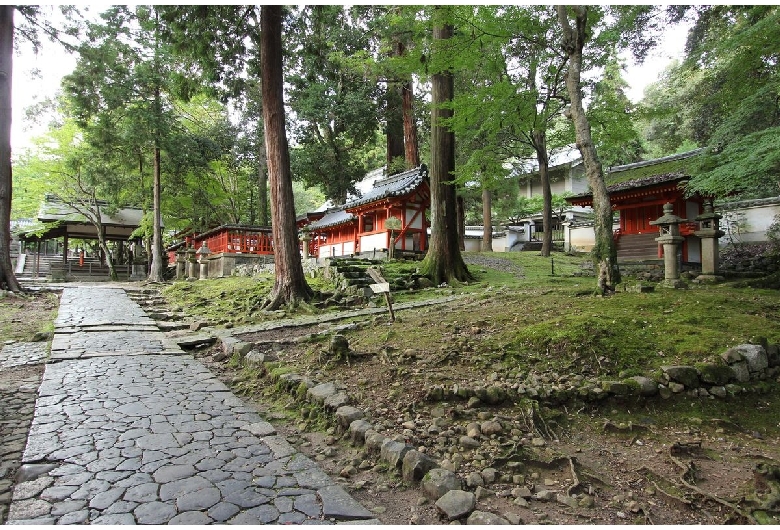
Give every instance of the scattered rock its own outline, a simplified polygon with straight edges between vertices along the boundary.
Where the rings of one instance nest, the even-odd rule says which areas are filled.
[[[436,508],[451,521],[459,519],[468,515],[474,510],[476,502],[475,494],[459,490],[450,490],[439,498],[435,504]]]
[[[475,511],[468,516],[466,524],[469,525],[508,525],[513,523],[504,518],[489,512]]]
[[[424,477],[421,484],[422,490],[426,497],[432,500],[437,500],[449,491],[458,490],[462,489],[460,481],[454,472],[441,468],[436,468],[430,470]]]

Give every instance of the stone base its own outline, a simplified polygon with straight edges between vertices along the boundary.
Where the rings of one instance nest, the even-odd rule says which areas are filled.
[[[718,283],[724,281],[724,277],[716,275],[708,274],[701,274],[696,277],[693,281],[697,283]]]
[[[687,284],[683,281],[679,279],[664,279],[659,285],[666,288],[681,289],[687,289]]]

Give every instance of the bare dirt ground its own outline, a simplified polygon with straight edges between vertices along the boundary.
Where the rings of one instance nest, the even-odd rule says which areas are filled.
[[[311,342],[295,340],[317,329],[291,328],[240,337],[276,354],[283,366],[321,381],[338,380],[381,433],[402,440],[441,461],[448,460],[469,490],[477,493],[477,510],[491,512],[517,524],[706,524],[778,522],[780,455],[777,433],[778,404],[776,398],[751,393],[729,402],[733,413],[721,419],[712,416],[705,398],[676,397],[676,404],[655,400],[587,405],[575,402],[540,409],[537,416],[525,406],[469,406],[464,402],[428,402],[423,398],[430,381],[426,369],[432,362],[421,351],[388,357],[388,351],[356,352],[349,363],[323,363]],[[361,447],[354,447],[312,415],[307,405],[276,389],[270,377],[247,380],[247,373],[210,359],[211,351],[201,354],[212,370],[260,408],[289,440],[317,461],[385,524],[449,524],[430,501],[425,500],[419,484],[408,484]],[[460,443],[471,424],[494,420],[502,427],[500,433],[476,435],[477,447],[465,447]],[[446,370],[454,380],[473,378],[475,367],[453,358],[436,370]],[[759,432],[740,426],[741,411],[766,415],[773,428]],[[483,480],[491,477],[490,469],[496,469],[495,481]]]

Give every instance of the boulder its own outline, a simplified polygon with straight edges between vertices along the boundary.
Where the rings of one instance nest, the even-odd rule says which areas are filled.
[[[745,383],[750,381],[750,374],[747,362],[743,361],[729,365],[729,368],[731,368],[734,374],[734,380],[740,383]]]
[[[706,384],[713,385],[722,386],[729,383],[734,377],[734,371],[728,366],[712,364],[703,364],[696,367],[699,371],[701,381]]]
[[[752,373],[764,371],[769,366],[767,354],[765,348],[759,345],[745,344],[737,347],[748,365],[749,371]]]
[[[687,388],[697,388],[699,385],[699,378],[697,370],[693,367],[689,366],[662,366],[661,368],[664,373],[668,376],[670,381],[684,385]]]
[[[351,422],[349,428],[350,437],[351,441],[355,444],[361,444],[365,443],[365,437],[367,432],[374,427],[367,421],[360,419]]]
[[[427,472],[437,467],[437,462],[427,455],[413,449],[404,454],[402,465],[402,475],[404,479],[409,482],[421,481]]]
[[[480,429],[481,433],[486,436],[490,436],[496,434],[500,434],[503,430],[502,425],[497,421],[493,420],[489,420],[481,423]]]
[[[334,411],[349,404],[349,398],[347,394],[343,392],[336,392],[338,393],[325,397],[323,404],[325,409],[329,411]]]
[[[421,485],[424,495],[431,500],[437,500],[450,491],[462,489],[460,481],[454,472],[441,468],[434,468],[427,472],[422,481]]]
[[[450,521],[460,519],[470,514],[475,509],[476,499],[473,493],[460,490],[451,490],[439,498],[435,504],[436,508]]]
[[[331,382],[326,383],[322,383],[308,389],[307,394],[309,400],[320,405],[324,404],[326,398],[335,395],[338,391],[335,384]]]
[[[253,349],[253,344],[239,340],[233,337],[224,337],[221,339],[223,351],[229,355],[238,354],[243,356]]]
[[[410,451],[412,447],[400,442],[394,441],[388,438],[382,445],[380,451],[380,458],[389,465],[392,469],[399,469],[402,467],[403,459],[406,453]]]
[[[468,517],[466,523],[468,525],[507,525],[511,524],[508,520],[493,513],[474,510]]]
[[[369,430],[365,432],[365,447],[368,452],[373,453],[379,453],[383,444],[387,438],[384,435],[373,430]]]
[[[650,378],[642,376],[635,376],[630,378],[638,384],[638,392],[640,396],[646,397],[650,397],[655,396],[658,392],[658,384]]]
[[[364,412],[355,407],[349,406],[343,406],[336,409],[335,417],[338,425],[343,428],[349,427],[355,420],[361,420],[364,416]]]

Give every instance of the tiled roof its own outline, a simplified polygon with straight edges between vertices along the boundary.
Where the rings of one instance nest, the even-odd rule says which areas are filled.
[[[352,199],[342,206],[347,209],[390,197],[398,196],[402,196],[414,190],[427,176],[427,169],[424,165],[416,168],[375,181],[373,188],[358,198]]]
[[[355,219],[357,217],[341,208],[337,208],[328,211],[321,219],[307,225],[307,229],[313,230],[326,228],[349,222]]]
[[[323,218],[308,225],[308,229],[322,229],[346,223],[357,218],[346,210],[359,206],[391,197],[403,196],[415,190],[427,176],[427,166],[422,166],[394,175],[376,180],[372,188],[360,197],[351,199],[345,204],[336,208],[329,209]]]
[[[680,172],[673,172],[636,179],[611,185],[607,187],[607,191],[610,193],[636,188],[646,187],[654,185],[688,178],[686,175]]]

